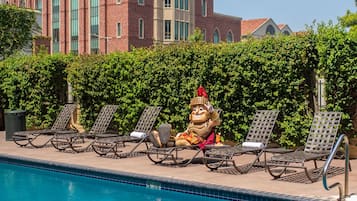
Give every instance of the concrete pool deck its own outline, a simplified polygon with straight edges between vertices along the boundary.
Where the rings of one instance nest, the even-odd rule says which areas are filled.
[[[212,172],[201,164],[192,164],[186,167],[178,167],[154,165],[145,155],[143,156],[122,159],[112,158],[106,158],[100,157],[93,152],[77,153],[79,154],[59,152],[51,146],[43,148],[37,149],[25,147],[25,148],[20,147],[11,141],[5,141],[5,132],[0,131],[0,154],[12,156],[19,156],[30,159],[42,160],[74,165],[86,166],[96,168],[153,176],[162,177],[170,179],[176,179],[218,185],[229,187],[289,195],[326,200],[336,200],[338,196],[338,189],[336,188],[326,191],[323,187],[321,179],[317,182],[311,183],[299,172],[284,177],[278,180],[273,180],[271,176],[262,169],[254,169],[247,174],[242,175],[231,169],[228,169],[216,172]],[[329,184],[339,182],[343,184],[344,180],[343,168],[344,160],[335,159],[332,164],[333,170],[331,175],[327,180]],[[357,160],[351,160],[352,170],[349,176],[349,193],[357,193],[357,173],[354,168],[357,167]],[[242,163],[250,159],[242,157]],[[192,153],[186,152],[182,154],[192,155]],[[319,163],[320,166],[324,163]]]

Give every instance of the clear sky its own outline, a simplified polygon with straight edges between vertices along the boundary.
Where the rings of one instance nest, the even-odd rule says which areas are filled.
[[[272,18],[276,24],[287,24],[294,32],[305,30],[306,25],[312,25],[314,20],[317,22],[323,22],[327,23],[331,20],[335,25],[337,22],[337,18],[344,15],[348,9],[353,12],[356,12],[355,0],[214,0],[214,12],[234,16],[240,17],[244,19],[267,18]]]

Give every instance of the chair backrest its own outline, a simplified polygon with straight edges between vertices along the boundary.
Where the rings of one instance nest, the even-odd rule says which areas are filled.
[[[258,142],[262,143],[266,146],[268,143],[273,129],[277,118],[278,117],[279,111],[275,110],[257,110],[246,137],[246,142]]]
[[[167,145],[170,139],[171,135],[171,131],[172,127],[171,124],[165,123],[163,124],[162,124],[158,127],[159,137],[160,135],[160,140],[162,144]]]
[[[74,104],[65,104],[61,111],[58,115],[56,119],[51,128],[51,130],[62,130],[66,129],[67,126],[71,117],[71,116],[76,108],[76,105]]]
[[[101,110],[96,119],[94,123],[89,132],[91,134],[101,134],[105,133],[107,129],[110,124],[113,117],[118,107],[118,105],[105,105]]]
[[[151,131],[158,116],[162,108],[163,107],[147,106],[142,113],[134,129],[134,131],[146,133],[148,136]]]
[[[338,112],[320,112],[315,114],[305,146],[304,151],[308,153],[321,154],[329,154],[334,145],[341,118],[342,113]]]

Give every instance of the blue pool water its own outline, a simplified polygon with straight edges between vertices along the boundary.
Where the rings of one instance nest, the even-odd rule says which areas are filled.
[[[183,201],[218,201],[218,199],[170,191],[161,190],[153,184],[152,185],[142,186],[127,184],[106,180],[81,176],[46,170],[9,164],[0,163],[0,200],[3,201],[130,201]]]

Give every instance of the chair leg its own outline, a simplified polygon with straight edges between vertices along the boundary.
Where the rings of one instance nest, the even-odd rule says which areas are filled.
[[[279,178],[285,173],[286,173],[287,167],[282,167],[282,169],[277,171],[276,173],[276,169],[273,170],[271,169],[277,166],[273,166],[267,165],[266,169],[267,169],[269,173],[274,179],[278,179]]]
[[[49,138],[49,139],[44,142],[40,144],[34,143],[38,140],[35,140],[41,135],[39,135],[35,136],[35,137],[28,140],[30,145],[36,148],[42,148],[46,146],[53,138],[53,136]]]
[[[205,154],[203,160],[203,162],[207,168],[208,168],[212,171],[216,170],[221,167],[224,166],[222,165],[228,161],[226,160],[231,160],[226,156],[217,156],[213,155]]]
[[[232,162],[233,166],[240,174],[244,174],[248,173],[251,168],[257,163],[255,162],[259,162],[260,161],[260,157],[263,152],[257,152],[259,153],[254,153],[256,156],[256,158],[250,163],[245,167],[243,168],[239,167],[233,159],[233,156],[232,158]],[[240,156],[239,154],[238,156]]]
[[[56,149],[60,151],[64,151],[66,149],[70,146],[69,139],[60,139],[53,137],[55,138],[52,138],[50,142],[51,142],[52,146]]]
[[[319,168],[317,166],[317,161],[316,160],[312,160],[314,161],[314,165],[315,169]]]
[[[174,148],[168,148],[170,149],[162,148],[152,148],[147,151],[147,157],[155,164],[159,164],[168,159],[169,157],[173,157],[172,154],[172,153],[174,150]]]
[[[73,137],[75,138],[71,138],[69,145],[69,146],[73,151],[77,153],[81,153],[86,151],[89,150],[89,149],[92,145],[94,141],[91,142],[87,145],[79,145],[77,144],[81,144],[85,143],[85,141],[84,137]],[[81,143],[76,143],[79,141]]]
[[[183,162],[181,163],[176,164],[179,165],[181,167],[185,167],[192,163],[193,160],[197,157],[199,153],[201,153],[202,150],[200,149],[198,150],[197,151],[194,155],[193,157],[188,160],[181,161]]]
[[[313,183],[317,181],[322,174],[323,170],[322,168],[316,176],[313,176],[314,171],[312,171],[311,175],[306,167],[304,167],[304,171],[308,179]],[[315,171],[317,169],[316,167]]]
[[[13,136],[13,141],[18,145],[21,147],[24,147],[28,145],[29,143],[29,139],[26,137],[17,137]]]
[[[92,149],[100,156],[104,156],[111,152],[115,152],[116,150],[116,144],[114,143],[98,142],[94,142],[92,145]]]

